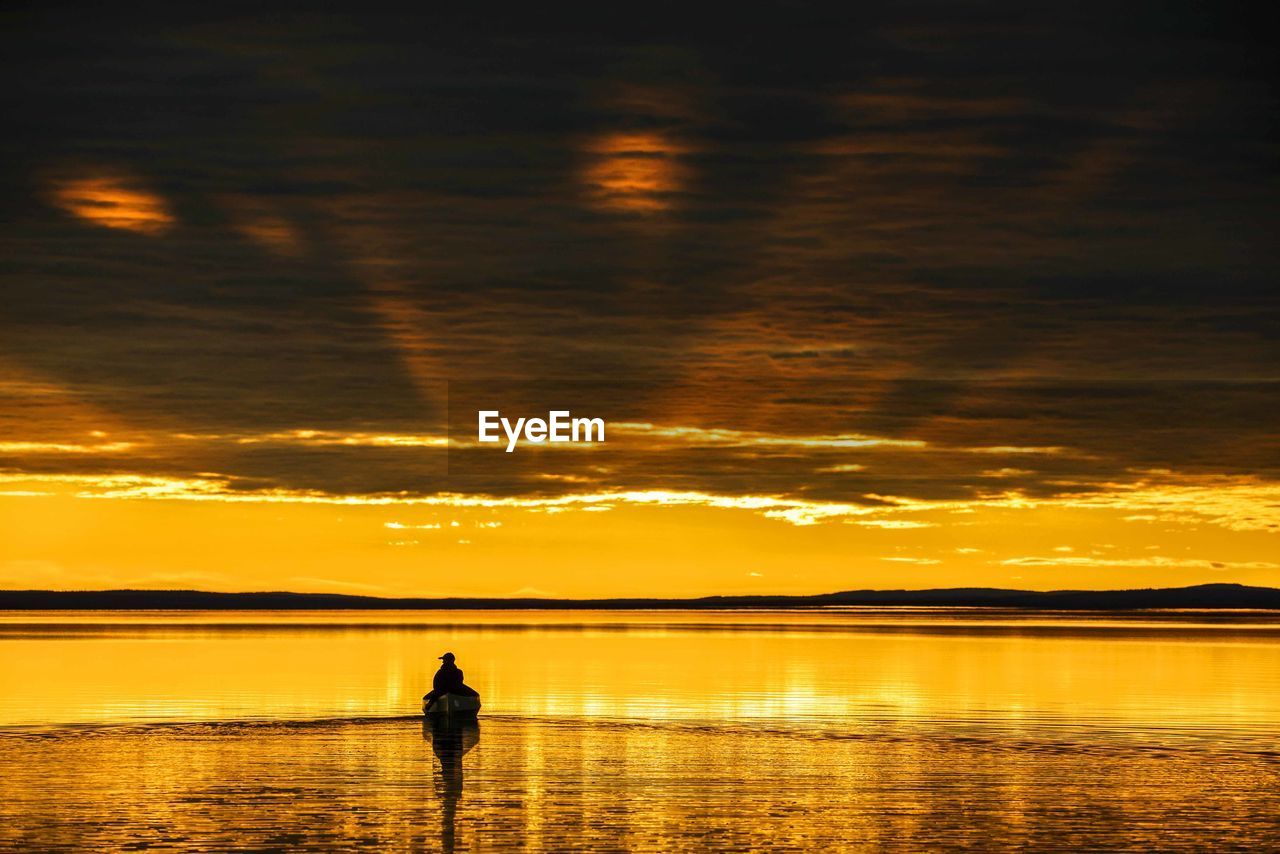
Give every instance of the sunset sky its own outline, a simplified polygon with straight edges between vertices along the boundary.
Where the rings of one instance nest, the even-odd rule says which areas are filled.
[[[16,2],[0,12],[5,42],[0,331],[0,589],[182,588],[418,595],[690,595],[962,586],[1110,588],[1228,582],[1280,585],[1280,376],[1276,65],[1266,27],[1224,4],[1111,4],[1082,8],[1008,2],[966,8],[930,2],[821,10],[802,3],[702,15],[684,5],[585,5],[569,16],[423,5],[421,13],[338,16],[243,5],[109,9]],[[473,443],[476,407],[541,416],[561,402],[609,422],[605,444],[502,450]]]

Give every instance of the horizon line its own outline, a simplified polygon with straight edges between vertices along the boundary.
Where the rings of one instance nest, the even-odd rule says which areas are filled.
[[[578,598],[543,596],[379,596],[364,594],[270,590],[224,592],[189,589],[112,588],[92,590],[0,589],[0,610],[80,609],[89,610],[241,610],[296,609],[322,610],[395,609],[571,609],[576,608],[653,609],[864,605],[869,606],[1012,607],[1108,610],[1168,608],[1250,609],[1280,610],[1280,588],[1227,582],[1216,582],[1177,587],[1033,590],[985,587],[854,589],[814,594],[714,594],[696,597],[622,596]]]

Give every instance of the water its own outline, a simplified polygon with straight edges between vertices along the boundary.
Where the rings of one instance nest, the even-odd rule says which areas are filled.
[[[512,612],[0,614],[0,849],[270,848],[707,850],[1034,846],[1058,849],[1280,848],[1280,615],[1168,613],[1108,616],[963,610],[838,609],[815,612]],[[477,727],[432,728],[416,714],[441,652],[451,649],[486,703]]]

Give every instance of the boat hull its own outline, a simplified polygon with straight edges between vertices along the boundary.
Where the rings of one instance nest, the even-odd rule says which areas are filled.
[[[424,699],[423,708],[423,715],[430,717],[476,717],[481,707],[480,697],[472,696],[447,694],[437,700],[428,710]]]

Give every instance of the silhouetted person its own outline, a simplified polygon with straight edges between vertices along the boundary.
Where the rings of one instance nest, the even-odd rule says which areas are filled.
[[[475,690],[464,684],[463,679],[463,671],[456,666],[454,653],[447,652],[439,658],[443,663],[435,675],[433,681],[433,689],[423,697],[426,702],[424,711],[431,708],[437,700],[447,694],[455,694],[465,696],[479,696]]]

